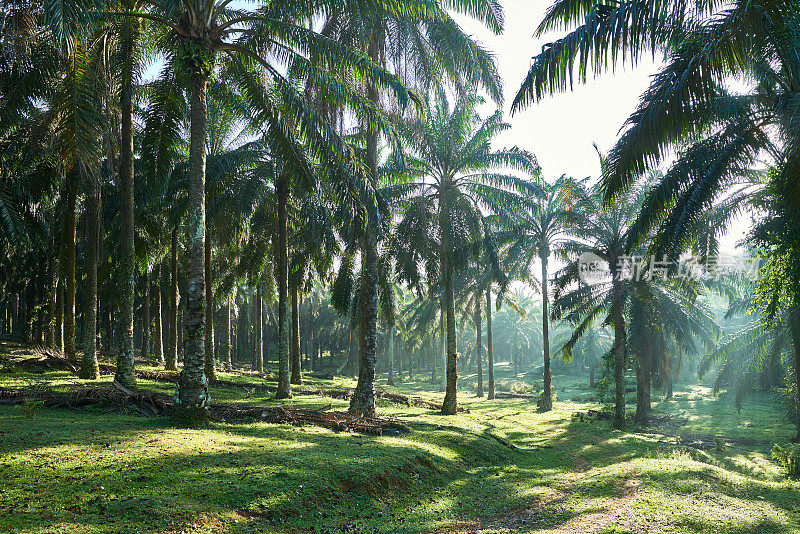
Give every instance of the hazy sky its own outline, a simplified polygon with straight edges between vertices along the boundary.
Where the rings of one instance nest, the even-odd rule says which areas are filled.
[[[535,153],[549,181],[565,173],[577,178],[599,175],[598,157],[591,143],[597,143],[601,150],[606,151],[612,146],[625,120],[635,108],[640,94],[646,89],[651,75],[656,71],[657,63],[647,60],[634,68],[627,66],[588,81],[586,85],[575,85],[573,91],[550,96],[511,117],[510,105],[528,70],[532,57],[540,52],[543,44],[561,37],[564,32],[557,32],[536,39],[533,34],[551,0],[503,0],[502,4],[505,10],[505,32],[497,37],[479,24],[462,17],[457,17],[463,28],[477,38],[494,52],[504,84],[506,120],[514,126],[499,139],[499,145],[518,145]]]
[[[510,112],[510,105],[528,70],[532,57],[540,52],[543,45],[564,35],[564,31],[552,33],[536,39],[533,34],[551,0],[501,0],[505,13],[505,32],[497,37],[479,24],[462,17],[456,17],[466,31],[472,34],[495,54],[500,74],[503,78],[506,120],[513,126],[498,139],[498,146],[517,145],[535,153],[546,177],[550,181],[563,174],[577,178],[590,177],[596,178],[600,173],[598,158],[592,144],[596,143],[603,152],[607,152],[613,145],[625,120],[635,109],[642,93],[660,64],[660,57],[653,61],[648,57],[634,68],[628,64],[589,80],[585,85],[576,84],[573,90],[551,96],[512,116]],[[723,251],[730,252],[749,227],[749,216],[735,220],[729,233],[722,241]]]

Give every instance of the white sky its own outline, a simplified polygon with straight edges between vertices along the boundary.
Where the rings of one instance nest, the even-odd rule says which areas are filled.
[[[528,71],[532,57],[540,53],[542,45],[565,35],[565,31],[554,32],[537,39],[532,35],[552,0],[501,0],[505,13],[505,32],[497,37],[480,24],[459,16],[455,16],[461,26],[494,53],[504,84],[504,105],[505,119],[513,126],[498,139],[498,146],[516,145],[531,151],[536,155],[548,182],[564,174],[579,178],[600,176],[599,161],[592,144],[596,143],[602,152],[606,152],[612,147],[627,117],[635,110],[641,94],[660,65],[660,57],[654,61],[647,57],[635,67],[618,65],[615,71],[609,71],[583,85],[576,84],[572,91],[553,95],[511,116],[510,105]],[[722,249],[730,252],[749,227],[749,216],[734,222],[730,232],[722,241]]]

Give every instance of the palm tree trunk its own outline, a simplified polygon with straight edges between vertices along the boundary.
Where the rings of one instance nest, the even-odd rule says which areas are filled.
[[[76,281],[75,272],[75,257],[76,253],[75,240],[76,185],[71,179],[67,186],[65,213],[66,218],[65,223],[66,269],[66,291],[64,297],[64,353],[66,358],[72,361],[76,360],[75,339],[75,285]],[[19,325],[18,315],[14,325]]]
[[[172,230],[171,236],[170,287],[169,330],[169,342],[165,368],[168,370],[177,370],[178,354],[177,324],[178,314],[178,288],[177,271],[178,239],[178,227],[176,223]]]
[[[409,350],[408,367],[408,379],[409,381],[413,381],[413,371],[414,355],[417,349],[415,348],[410,351]]]
[[[371,416],[375,414],[374,380],[376,363],[378,304],[378,265],[377,236],[373,235],[371,225],[377,222],[368,220],[362,239],[362,279],[360,301],[361,310],[359,328],[359,363],[358,382],[350,403],[349,413]],[[378,130],[367,127],[366,132],[366,162],[369,174],[368,179],[376,185],[378,176]],[[372,33],[367,52],[370,59],[377,62],[381,56],[384,46],[383,27],[379,22]],[[366,83],[366,98],[379,106],[379,92],[373,84]]]
[[[291,373],[290,384],[302,384],[300,344],[299,335],[299,298],[297,285],[296,281],[292,281],[291,285],[291,306],[292,348]]]
[[[231,338],[232,316],[232,304],[233,296],[229,295],[227,299],[226,310],[226,333],[225,344],[223,348],[224,354],[224,369],[228,371],[232,370],[231,347]]]
[[[164,364],[163,342],[162,329],[162,310],[161,287],[161,282],[163,278],[163,264],[160,262],[157,268],[157,277],[154,284],[154,305],[155,315],[154,319],[155,327],[154,354],[156,362],[159,366]]]
[[[792,441],[796,442],[800,442],[800,309],[793,305],[789,310],[790,329],[794,351],[794,369],[795,391],[795,411],[794,415],[797,434]],[[797,294],[795,287],[795,295]]]
[[[368,229],[363,239],[362,256],[362,278],[360,304],[361,308],[359,328],[359,368],[357,385],[351,399],[349,410],[351,414],[371,417],[375,415],[375,397],[374,390],[377,338],[378,292],[378,258],[377,249],[372,237],[371,233]]]
[[[625,416],[625,362],[624,329],[622,309],[622,302],[621,285],[616,272],[616,260],[611,265],[611,271],[614,277],[612,281],[613,315],[614,337],[614,370],[615,392],[615,409],[613,423],[614,428],[624,430],[626,425]]]
[[[454,297],[452,283],[452,268],[448,258],[443,257],[443,271],[445,292],[444,296],[446,324],[446,388],[444,400],[442,406],[442,413],[446,415],[453,415],[457,413],[457,395],[456,397],[458,375],[457,368],[457,354],[455,322]]]
[[[57,283],[55,262],[57,261],[54,256],[49,259],[49,282],[47,298],[47,320],[45,345],[53,350],[54,347],[54,327],[56,300],[56,287]],[[55,238],[51,235],[51,249],[55,250],[54,246]],[[7,306],[3,305],[3,310],[7,315]],[[5,321],[0,331],[2,332],[6,325]]]
[[[187,258],[188,270],[187,293],[184,322],[185,327],[184,364],[179,379],[176,393],[178,417],[193,426],[204,423],[207,419],[208,381],[205,372],[205,281],[204,277],[205,209],[205,188],[207,125],[207,102],[206,98],[208,74],[201,68],[191,74],[191,112],[189,170],[189,187],[187,209]]]
[[[148,270],[145,268],[144,279],[143,311],[142,332],[141,358],[147,362],[150,358],[150,329],[152,321],[151,319],[150,300],[150,279]]]
[[[636,363],[636,407],[635,418],[638,423],[646,424],[647,416],[647,408],[645,405],[645,388],[644,384],[645,378],[645,363],[644,358],[637,354]]]
[[[488,381],[488,393],[487,398],[492,401],[495,397],[494,362],[493,357],[493,342],[492,319],[491,289],[487,288],[486,294],[487,324],[487,359]]]
[[[117,361],[115,381],[128,388],[135,387],[136,383],[134,364],[134,344],[133,337],[135,281],[134,232],[134,168],[132,80],[133,76],[133,47],[136,22],[131,18],[124,26],[122,42],[123,48],[122,84],[121,89],[121,113],[120,182],[121,228],[119,262],[121,284],[119,300],[119,319],[121,327],[121,341]]]
[[[211,255],[211,249],[210,234],[206,232],[204,247],[204,266],[205,288],[205,335],[204,340],[205,362],[205,374],[209,380],[216,380],[216,375],[214,353],[214,330],[213,325],[214,303],[212,284]]]
[[[56,285],[56,295],[54,325],[54,349],[59,353],[61,353],[64,347],[63,315],[64,313],[64,287],[59,275]]]
[[[256,285],[256,298],[254,303],[255,309],[255,341],[254,352],[255,368],[259,374],[264,374],[263,341],[263,300],[261,288],[261,282],[259,281]]]
[[[542,290],[542,325],[543,347],[544,370],[543,383],[543,391],[542,396],[539,401],[539,410],[544,412],[552,410],[551,362],[550,355],[549,332],[549,306],[548,283],[548,271],[547,266],[549,253],[549,249],[545,249],[540,255],[541,262]]]
[[[83,327],[84,351],[79,376],[84,379],[95,380],[100,379],[99,365],[97,359],[96,347],[97,335],[97,275],[99,244],[100,189],[98,179],[91,179],[91,192],[87,208],[88,212],[87,220],[88,230],[86,283],[84,303],[84,323]]]
[[[288,297],[288,270],[287,209],[289,189],[289,185],[287,177],[281,173],[278,177],[276,185],[278,219],[277,252],[278,318],[278,387],[275,398],[282,399],[291,397],[290,374],[290,354],[289,350],[290,333]]]
[[[479,294],[477,294],[475,302],[475,316],[476,338],[476,347],[477,369],[478,378],[477,393],[477,397],[484,397],[483,378],[483,369],[482,346],[482,332],[481,299]]]
[[[395,385],[394,378],[394,361],[395,357],[394,344],[394,327],[390,326],[388,332],[388,375],[387,384],[393,386]]]

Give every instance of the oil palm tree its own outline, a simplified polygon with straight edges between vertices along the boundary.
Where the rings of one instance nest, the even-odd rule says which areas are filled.
[[[614,335],[613,356],[613,372],[615,387],[615,403],[613,424],[616,429],[625,429],[625,376],[626,364],[624,304],[627,292],[623,284],[625,259],[628,254],[629,229],[637,214],[639,205],[633,193],[617,200],[613,205],[604,210],[600,191],[596,187],[584,196],[582,207],[589,216],[575,235],[579,239],[569,250],[570,262],[555,277],[556,290],[553,311],[553,318],[566,320],[576,325],[573,334],[561,350],[564,357],[570,360],[572,347],[596,319],[613,326]],[[588,257],[606,265],[608,276],[591,284],[581,283],[581,266]]]
[[[146,8],[123,10],[120,16],[146,20],[168,31],[171,37],[162,41],[170,65],[183,70],[190,103],[190,143],[188,163],[189,188],[186,220],[188,271],[184,365],[176,394],[180,416],[192,423],[204,421],[208,397],[204,350],[205,322],[204,272],[206,147],[208,122],[207,103],[208,79],[219,70],[244,96],[255,120],[267,132],[270,142],[279,152],[286,171],[302,175],[314,175],[307,158],[298,156],[297,145],[301,136],[315,157],[324,158],[331,167],[347,168],[349,164],[348,150],[325,120],[311,108],[307,100],[286,74],[286,67],[298,69],[320,94],[340,107],[351,109],[371,125],[381,122],[373,104],[351,89],[342,77],[345,70],[369,81],[378,90],[388,89],[402,101],[409,97],[400,81],[357,52],[306,27],[305,23],[332,6],[327,2],[268,2],[256,8],[233,9],[227,1],[206,0],[193,3],[178,3],[167,0],[147,2]],[[355,13],[398,6],[393,4],[351,2],[341,7]],[[269,80],[265,86],[262,75]],[[308,61],[311,55],[318,61]]]
[[[800,150],[797,143],[797,107],[787,104],[797,99],[799,83],[797,50],[800,13],[795,1],[781,0],[754,3],[739,0],[723,5],[711,2],[655,1],[592,2],[581,4],[560,0],[552,5],[539,28],[539,33],[584,21],[575,31],[543,48],[543,52],[534,59],[528,77],[519,91],[513,107],[516,111],[551,92],[567,89],[574,76],[584,81],[589,71],[597,73],[626,58],[634,63],[644,54],[666,49],[666,58],[608,156],[608,173],[604,179],[606,200],[612,198],[676,151],[680,154],[647,197],[633,238],[642,238],[660,224],[659,250],[674,259],[699,239],[690,229],[733,188],[747,188],[751,183],[746,179],[756,159],[765,153],[781,165],[781,180],[796,185]],[[730,80],[746,82],[751,88],[743,93],[728,90]],[[723,200],[739,211],[752,197],[743,193],[735,201]],[[723,232],[727,219],[722,219],[716,233]],[[796,189],[790,197],[797,204],[800,194]],[[768,135],[774,129],[779,136]]]
[[[502,31],[503,19],[501,6],[487,0],[469,1],[457,0],[446,4],[436,1],[427,3],[424,10],[373,10],[365,16],[352,17],[352,13],[342,13],[329,18],[326,30],[344,42],[360,47],[369,58],[401,77],[405,84],[425,95],[445,82],[462,94],[466,87],[482,86],[498,103],[502,98],[500,80],[491,55],[461,29],[449,14],[451,10],[478,20],[495,33]],[[359,239],[363,265],[361,282],[360,315],[362,322],[359,326],[359,361],[366,365],[359,372],[359,381],[351,401],[350,412],[370,414],[374,411],[374,364],[376,359],[378,307],[374,305],[377,301],[379,242],[385,237],[380,230],[380,221],[367,220],[367,224]],[[361,123],[366,136],[364,161],[374,184],[378,182],[378,148],[380,135],[387,132]],[[367,80],[363,87],[368,99],[377,102],[376,87]]]
[[[509,126],[498,112],[482,120],[475,111],[481,100],[475,96],[468,96],[460,100],[451,108],[443,95],[427,101],[424,119],[407,125],[402,131],[414,155],[411,159],[411,172],[419,178],[415,185],[414,197],[409,202],[402,224],[420,229],[432,221],[436,234],[438,271],[441,275],[447,346],[446,391],[442,411],[446,414],[456,414],[457,359],[454,274],[466,268],[470,257],[479,249],[483,233],[484,209],[492,212],[499,218],[510,219],[510,211],[520,205],[519,192],[529,192],[534,188],[524,179],[504,173],[498,169],[510,169],[531,174],[537,173],[538,167],[532,154],[517,148],[493,150],[490,141]],[[415,223],[414,218],[424,219]]]
[[[499,239],[511,242],[506,252],[505,260],[510,270],[527,279],[534,262],[538,259],[541,266],[542,321],[543,353],[544,362],[543,395],[539,408],[543,411],[552,410],[552,398],[550,360],[549,319],[548,262],[551,254],[563,260],[573,241],[571,234],[583,221],[584,217],[580,202],[583,196],[582,184],[564,175],[551,184],[540,178],[537,182],[538,187],[535,196],[529,199],[529,205],[517,213],[511,230]]]

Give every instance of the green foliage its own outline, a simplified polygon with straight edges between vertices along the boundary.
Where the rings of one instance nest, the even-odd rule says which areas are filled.
[[[789,476],[800,476],[800,444],[790,444],[783,446],[775,444],[772,449],[771,454],[773,459],[786,469]]]

